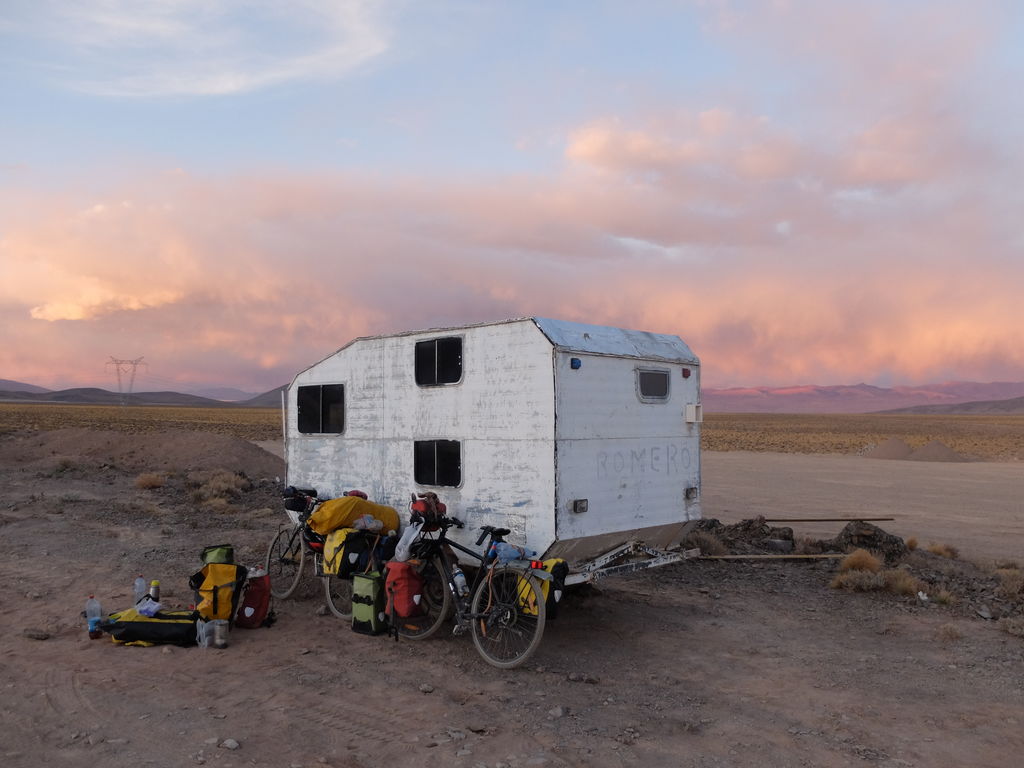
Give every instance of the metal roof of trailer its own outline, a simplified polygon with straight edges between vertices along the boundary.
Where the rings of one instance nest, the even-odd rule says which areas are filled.
[[[670,361],[696,365],[700,362],[690,349],[678,336],[556,320],[545,318],[531,318],[555,347],[565,351],[646,359],[655,358]]]

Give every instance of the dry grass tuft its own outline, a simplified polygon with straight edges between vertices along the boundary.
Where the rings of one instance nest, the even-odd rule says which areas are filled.
[[[963,639],[963,634],[957,626],[951,623],[947,623],[938,628],[936,635],[939,641],[945,643],[954,642]]]
[[[935,593],[932,597],[935,602],[942,605],[951,605],[956,602],[956,597],[949,589],[942,589]]]
[[[905,543],[909,551],[913,551],[917,549],[918,545],[918,541],[916,537],[911,537],[907,539],[906,538]]]
[[[865,549],[856,549],[845,557],[840,563],[839,568],[840,572],[855,571],[868,571],[872,573],[878,573],[882,568],[882,560]]]
[[[1024,638],[1024,617],[1003,617],[998,622],[998,628],[1005,632],[1014,636]]]
[[[240,497],[243,492],[251,489],[251,483],[246,477],[223,469],[190,473],[187,478],[188,484],[192,486],[191,498],[194,503],[203,504],[204,506],[222,508],[229,506],[228,501]]]
[[[906,570],[900,569],[891,569],[885,571],[881,574],[883,578],[885,591],[898,595],[912,596],[923,590],[924,586],[919,580]]]
[[[845,589],[856,592],[881,591],[885,586],[884,579],[880,573],[861,570],[849,570],[837,574],[829,586],[834,589]]]
[[[794,550],[794,554],[811,555],[822,554],[825,550],[825,546],[823,546],[823,542],[806,536],[801,536],[795,541]]]
[[[158,473],[142,473],[135,478],[134,485],[140,489],[153,489],[163,487],[166,481],[166,477],[162,474]]]
[[[1024,571],[1014,568],[1002,568],[996,570],[995,573],[1000,579],[1000,585],[997,591],[998,595],[1003,598],[1012,600],[1024,597]]]
[[[715,556],[728,554],[728,549],[722,541],[712,533],[698,530],[690,533],[684,540],[684,546],[688,548],[699,548],[702,555],[706,555]]]
[[[959,553],[956,548],[945,544],[932,542],[927,546],[927,551],[933,554],[950,559],[958,559]]]
[[[845,589],[856,592],[884,591],[897,595],[916,595],[923,587],[920,581],[907,571],[900,569],[892,569],[876,572],[868,570],[850,570],[842,571],[836,575],[831,584],[832,589]]]

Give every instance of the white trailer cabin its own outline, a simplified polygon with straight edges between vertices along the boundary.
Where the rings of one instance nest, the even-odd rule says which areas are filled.
[[[526,545],[546,557],[564,557],[574,566],[631,540],[662,549],[677,545],[687,523],[700,519],[700,430],[702,421],[699,360],[681,339],[673,336],[539,318],[527,318],[455,328],[445,328],[356,339],[296,376],[286,391],[285,428],[288,484],[316,488],[324,498],[356,487],[405,514],[411,492],[434,491],[467,526],[448,534],[471,548],[480,525],[488,524],[511,529],[510,542]]]

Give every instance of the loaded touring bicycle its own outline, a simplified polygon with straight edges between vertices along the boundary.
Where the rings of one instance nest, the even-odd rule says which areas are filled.
[[[501,322],[359,338],[297,375],[283,394],[287,484],[317,490],[323,499],[360,487],[375,502],[406,511],[410,491],[437,494],[463,527],[446,527],[448,541],[471,549],[482,528],[504,530],[508,540],[544,561],[564,560],[568,565],[567,585],[681,560],[688,555],[678,545],[690,526],[700,518],[700,432],[702,419],[699,360],[679,337],[532,317]]]

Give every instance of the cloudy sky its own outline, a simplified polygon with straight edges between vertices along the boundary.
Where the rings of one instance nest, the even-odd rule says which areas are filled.
[[[1024,6],[1012,0],[718,0],[551,2],[271,0],[5,0],[0,12],[0,377],[49,386],[116,386],[108,359],[146,357],[136,390],[217,384],[267,390],[359,335],[535,315],[679,334],[703,360],[705,386],[1024,380]]]

